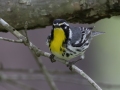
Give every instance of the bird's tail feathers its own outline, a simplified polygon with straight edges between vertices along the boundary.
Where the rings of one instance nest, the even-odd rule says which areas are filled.
[[[93,31],[92,32],[92,37],[94,37],[105,33],[105,32]]]

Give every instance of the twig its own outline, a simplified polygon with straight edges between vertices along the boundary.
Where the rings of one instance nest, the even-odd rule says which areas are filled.
[[[35,59],[40,69],[41,69],[45,76],[46,80],[48,83],[51,89],[52,90],[58,90],[55,84],[55,83],[49,73],[45,66],[42,64],[42,59],[41,61],[40,57],[36,56],[35,52],[34,51],[30,49],[30,51]],[[25,35],[27,39],[27,41],[30,45],[30,42],[28,38],[27,31],[28,24],[26,20],[25,24],[25,28],[24,32],[25,30]]]
[[[9,79],[8,79],[4,80],[4,81],[12,85],[17,86],[21,88],[23,89],[21,90],[38,90],[34,88],[24,84],[20,82]]]
[[[6,38],[2,37],[0,37],[0,40],[9,41],[10,42],[19,43],[23,43],[22,39],[16,40]]]
[[[88,80],[88,81],[92,86],[93,84],[93,88],[94,87],[98,90],[102,90],[90,77],[79,68],[74,65],[72,65],[72,67],[74,70],[75,71],[81,75],[87,80]]]
[[[102,90],[90,77],[79,68],[77,66],[73,65],[72,66],[73,71],[77,72],[79,74],[85,78],[87,80],[88,80],[89,83],[97,90]],[[57,58],[54,60],[57,60],[67,65],[69,63],[65,61]]]
[[[0,22],[5,28],[19,39],[22,39],[25,45],[29,47],[31,51],[33,51],[37,56],[41,56],[40,55],[40,52],[39,55],[38,55],[38,51],[40,51],[37,47],[30,42],[28,42],[27,38],[20,33],[11,26],[1,18],[0,17]],[[52,89],[53,90],[57,90],[57,89],[53,80],[52,79],[51,77],[49,82],[48,82],[50,86]],[[44,73],[45,74],[47,81],[49,76],[46,74],[49,74],[44,72]],[[38,61],[39,65],[41,64],[42,67],[42,64],[39,59],[39,63]],[[41,52],[42,52],[42,51],[41,50]],[[36,61],[37,61],[37,60],[36,59]],[[45,67],[44,66],[44,68],[45,68]],[[50,82],[51,81],[53,82]],[[54,86],[51,86],[52,85]],[[53,87],[54,87],[54,88],[53,89]]]
[[[27,42],[26,39],[27,41],[26,37],[25,37],[12,27],[6,22],[1,18],[0,21],[1,24],[9,31],[18,38],[23,40],[26,45],[32,50],[34,51],[37,56],[43,55],[44,56],[48,57],[49,59],[50,55],[50,54],[46,52],[44,52],[39,49],[34,45],[30,42],[30,44],[26,43]],[[97,90],[102,90],[91,78],[80,69],[76,66],[74,65],[72,65],[72,69],[76,72],[81,75],[86,79],[87,79],[90,84],[94,86],[93,87]],[[59,61],[61,62],[65,64],[66,64],[66,61],[60,60]]]
[[[0,81],[4,81],[10,83],[8,84],[16,85],[23,89],[24,90],[37,90],[29,86],[22,83],[16,81],[8,77],[9,76],[5,74],[0,72]]]
[[[55,83],[52,78],[45,66],[42,64],[42,59],[41,61],[40,57],[38,58],[35,53],[31,50],[32,53],[37,63],[44,74],[46,79],[48,83],[51,88],[51,90],[58,90],[55,84]]]
[[[5,79],[12,80],[16,80],[14,81],[19,80],[26,80],[30,81],[33,80],[31,81],[36,80],[45,80],[44,76],[43,75],[35,74],[16,74],[16,73],[11,75],[2,73],[1,75],[0,73],[0,79],[1,77],[3,81],[4,79],[7,80]],[[81,78],[80,80],[77,78],[76,78],[66,75],[64,77],[60,75],[52,75],[52,77],[56,82],[69,83],[78,84],[90,86],[89,82],[88,84],[86,80]],[[120,89],[120,84],[113,84],[102,82],[97,82],[98,84],[104,88],[110,89],[115,88],[116,89]]]
[[[27,34],[28,22],[26,20],[25,24],[24,29],[25,27],[24,33],[25,31],[25,35],[27,39],[28,44],[29,42],[28,35]]]
[[[43,72],[41,70],[31,69],[16,69],[12,68],[14,69],[10,68],[3,68],[1,69],[0,67],[0,71],[5,72],[14,72],[23,73],[36,74],[41,74]],[[67,75],[65,74],[69,75],[67,74],[73,75],[71,74],[75,74],[77,73],[68,71],[54,70],[48,70],[49,73],[54,74],[60,74],[58,75],[62,74],[62,75],[64,74]]]
[[[18,73],[12,74],[5,74],[1,72],[0,73],[0,80],[2,81],[6,80],[4,81],[9,80],[16,80],[14,81],[19,80],[40,80],[44,78],[42,74],[16,74]]]
[[[40,56],[40,51],[42,54],[42,51],[40,50],[34,45],[30,42],[31,43],[28,43],[26,37],[24,36],[16,30],[6,22],[1,18],[0,17],[0,22],[5,28],[7,30],[10,32],[19,39],[22,39],[25,45],[27,46],[36,53],[37,56]]]

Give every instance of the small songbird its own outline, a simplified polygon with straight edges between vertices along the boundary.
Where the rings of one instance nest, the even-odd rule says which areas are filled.
[[[52,53],[50,57],[51,61],[54,62],[55,60],[54,61],[54,56],[63,60],[66,60],[67,61],[78,56],[80,56],[80,60],[84,59],[84,54],[86,50],[89,46],[93,37],[96,36],[97,36],[104,33],[104,32],[93,31],[91,30],[95,27],[77,27],[69,26],[69,25],[66,20],[62,19],[55,19],[53,22],[52,31],[51,29],[51,34],[48,36],[47,41],[47,45],[48,45],[51,52]],[[75,62],[76,62],[79,60],[75,61]],[[73,63],[74,61],[71,63],[75,64]],[[70,66],[69,64],[68,66]],[[71,67],[70,68],[71,70]]]

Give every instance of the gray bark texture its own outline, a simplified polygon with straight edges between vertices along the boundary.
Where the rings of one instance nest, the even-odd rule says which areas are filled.
[[[57,18],[61,18],[65,19],[69,22],[74,23],[93,23],[101,19],[105,18],[109,18],[112,16],[120,15],[120,1],[118,0],[0,0],[0,17],[2,18],[12,26],[18,30],[20,30],[24,29],[25,24],[26,20],[28,23],[28,27],[29,29],[41,27],[40,28],[47,26],[52,25],[53,20]],[[1,24],[0,27],[0,31],[6,31],[2,26]]]

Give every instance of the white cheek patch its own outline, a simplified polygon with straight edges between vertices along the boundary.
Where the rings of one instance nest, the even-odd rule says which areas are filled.
[[[63,24],[67,25],[68,27],[69,25],[69,24],[65,22]]]
[[[69,29],[69,39],[73,38],[72,37],[72,32],[70,28]]]

